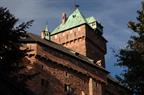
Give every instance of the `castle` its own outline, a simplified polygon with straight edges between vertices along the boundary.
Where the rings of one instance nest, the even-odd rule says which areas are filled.
[[[25,47],[33,50],[27,54],[29,55],[26,58],[31,62],[27,66],[27,72],[32,74],[37,73],[35,77],[28,81],[27,82],[28,88],[37,95],[130,95],[130,91],[126,88],[121,85],[117,80],[110,76],[108,71],[105,68],[105,62],[106,46],[107,40],[103,36],[103,26],[93,17],[85,17],[77,7],[71,15],[67,16],[66,13],[62,13],[62,19],[60,25],[58,26],[51,32],[48,30],[48,26],[42,31],[40,36],[28,32],[28,37],[22,41]]]

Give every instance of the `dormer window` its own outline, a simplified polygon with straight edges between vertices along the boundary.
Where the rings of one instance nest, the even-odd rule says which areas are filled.
[[[75,16],[77,15],[73,15],[73,18],[77,17]]]
[[[92,24],[92,26],[95,26],[96,25],[94,21]]]

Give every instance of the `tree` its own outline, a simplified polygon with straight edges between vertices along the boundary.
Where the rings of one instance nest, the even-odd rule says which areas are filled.
[[[132,92],[136,95],[143,95],[144,91],[144,3],[142,3],[142,7],[141,9],[137,11],[138,15],[139,16],[135,19],[138,19],[134,22],[135,21],[131,21],[128,23],[128,27],[135,33],[135,35],[131,37],[127,44],[127,45],[124,49],[120,49],[119,53],[116,55],[118,59],[116,65],[121,66],[119,67],[123,67],[126,69],[120,74],[122,75],[116,77],[125,85],[123,86],[125,86],[132,90]]]
[[[13,87],[14,88],[15,87],[19,88],[19,85],[17,85],[18,81],[16,80],[19,76],[18,72],[21,70],[24,65],[22,61],[24,57],[27,53],[30,50],[24,49],[23,50],[20,48],[21,46],[20,40],[24,37],[26,37],[26,29],[28,29],[31,25],[33,21],[33,20],[26,22],[24,22],[17,26],[18,20],[15,16],[11,14],[7,8],[0,7],[0,86],[0,94],[11,95],[16,94],[14,93],[12,93],[6,92],[10,90],[11,87],[14,91]],[[25,95],[27,94],[23,94],[21,90],[21,94],[19,95]],[[19,84],[23,85],[22,83]],[[4,87],[2,86],[3,84],[4,86]],[[18,93],[17,91],[15,92]]]
[[[20,48],[21,44],[17,42],[20,40],[20,39],[26,35],[26,29],[30,27],[33,21],[31,21],[24,23],[21,24],[16,27],[15,25],[17,24],[18,20],[16,17],[11,14],[7,8],[0,7],[0,70],[6,71],[8,72],[12,70],[17,66],[21,59],[22,58],[24,57],[26,53],[25,50],[21,50]]]

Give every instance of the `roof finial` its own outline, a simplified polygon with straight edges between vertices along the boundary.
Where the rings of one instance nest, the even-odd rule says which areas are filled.
[[[48,32],[48,22],[47,20],[46,25],[44,31],[47,32]]]
[[[43,31],[48,32],[48,24],[47,26],[46,24],[45,29],[45,30]]]
[[[80,5],[76,4],[76,0],[74,0],[74,9],[78,8],[79,6]]]

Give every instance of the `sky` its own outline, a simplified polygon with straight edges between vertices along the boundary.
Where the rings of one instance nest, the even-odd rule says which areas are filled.
[[[135,20],[137,15],[136,11],[140,8],[141,4],[141,0],[76,0],[76,5],[77,3],[80,7],[79,8],[84,16],[86,17],[93,16],[104,26],[103,36],[107,39],[108,43],[107,44],[107,53],[105,57],[106,61],[106,69],[111,72],[113,76],[120,74],[123,69],[113,65],[115,64],[117,59],[115,57],[113,52],[111,51],[115,50],[116,52],[120,49],[125,47],[123,46],[126,46],[126,43],[132,34],[131,30],[129,29],[128,29],[127,25],[128,21],[133,20]],[[67,14],[68,15],[73,12],[74,8],[74,0],[0,0],[0,7],[7,7],[13,15],[14,14],[18,19],[19,17],[19,23],[31,20],[34,20],[34,22],[28,31],[39,35],[46,25],[47,23],[48,25],[49,31],[52,31],[56,26],[60,24],[61,20],[61,16],[62,12],[66,12]]]

